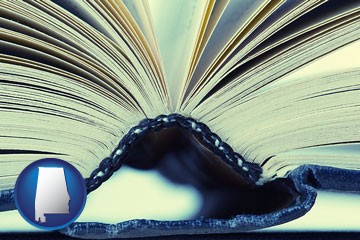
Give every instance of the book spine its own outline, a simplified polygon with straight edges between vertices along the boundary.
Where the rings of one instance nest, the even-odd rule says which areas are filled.
[[[152,131],[159,131],[165,128],[174,127],[179,127],[191,133],[200,140],[201,143],[230,166],[237,172],[242,175],[249,184],[256,185],[261,185],[262,182],[261,177],[262,169],[258,164],[247,162],[243,156],[235,151],[216,134],[211,131],[208,126],[192,118],[183,116],[179,114],[171,114],[169,115],[160,115],[152,120],[148,118],[143,120],[136,126],[131,128],[127,134],[122,139],[110,156],[102,160],[97,168],[91,173],[90,177],[86,179],[86,184],[88,193],[92,192],[100,186],[104,182],[111,177],[111,175],[123,165],[131,145],[135,143],[143,135]]]

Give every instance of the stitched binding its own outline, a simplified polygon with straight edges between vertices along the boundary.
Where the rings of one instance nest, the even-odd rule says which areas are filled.
[[[92,192],[100,186],[104,182],[111,177],[111,175],[121,167],[124,162],[131,145],[143,135],[151,131],[158,131],[162,129],[177,126],[182,128],[190,132],[200,139],[200,140],[205,146],[246,179],[249,183],[261,185],[262,181],[260,177],[262,171],[261,167],[257,164],[246,162],[243,156],[233,150],[227,143],[223,142],[219,136],[211,131],[206,125],[192,118],[183,116],[179,114],[172,114],[168,115],[160,115],[153,119],[144,119],[136,126],[130,129],[129,131],[122,139],[110,156],[102,160],[99,165],[91,174],[89,178],[85,179],[88,193]]]

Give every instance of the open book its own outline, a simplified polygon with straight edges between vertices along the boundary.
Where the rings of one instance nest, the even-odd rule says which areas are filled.
[[[260,0],[186,1],[179,0],[67,1],[56,0],[51,1],[0,1],[0,186],[3,205],[2,210],[11,208],[11,191],[20,172],[33,161],[43,158],[61,158],[73,164],[87,180],[88,193],[95,190],[124,164],[140,169],[156,169],[174,182],[193,185],[204,194],[210,189],[217,193],[212,202],[204,207],[197,220],[186,220],[171,228],[171,221],[159,225],[151,221],[134,221],[129,225],[119,225],[117,234],[136,236],[136,226],[151,230],[148,235],[217,232],[234,232],[265,227],[287,221],[305,214],[314,202],[317,187],[359,192],[360,172],[360,91],[360,65],[345,70],[333,68],[317,71],[316,67],[290,78],[290,74],[310,63],[315,64],[323,57],[348,44],[356,46],[349,62],[359,62],[360,14],[360,1],[315,0],[311,1]],[[63,230],[66,234],[79,235],[84,225]],[[238,201],[238,206],[226,209],[225,205],[235,205],[230,199]],[[105,225],[98,225],[97,231],[103,227],[105,236],[108,230]]]

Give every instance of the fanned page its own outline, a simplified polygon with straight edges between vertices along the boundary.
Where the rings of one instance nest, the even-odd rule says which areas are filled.
[[[149,1],[150,10],[154,25],[154,29],[159,46],[161,57],[163,62],[164,70],[168,85],[169,94],[171,97],[172,106],[176,106],[179,99],[180,89],[184,89],[184,81],[186,79],[197,44],[204,28],[204,21],[209,13],[214,4],[214,1],[188,1],[176,0],[172,1],[162,0],[156,0],[154,1]],[[168,11],[163,11],[164,7]]]
[[[315,0],[311,1],[261,0],[206,0],[200,1],[184,0],[55,1],[0,1],[0,190],[12,189],[21,170],[32,162],[40,158],[55,157],[68,161],[78,168],[84,178],[97,181],[96,186],[87,186],[90,193],[103,182],[104,171],[115,171],[120,162],[135,168],[155,169],[160,160],[175,156],[184,173],[172,170],[161,172],[165,176],[179,182],[185,175],[195,185],[208,184],[215,187],[225,183],[243,187],[272,186],[288,177],[299,166],[313,164],[352,170],[360,170],[359,150],[360,138],[360,57],[360,1]],[[287,185],[271,188],[284,198],[277,206],[288,206],[295,198],[282,191]],[[259,210],[256,205],[252,210],[235,210],[239,212],[261,213],[270,212],[279,208]],[[184,164],[185,152],[200,160]],[[220,184],[214,183],[214,179],[225,179]],[[111,166],[105,169],[103,159]],[[211,166],[204,170],[198,166]]]

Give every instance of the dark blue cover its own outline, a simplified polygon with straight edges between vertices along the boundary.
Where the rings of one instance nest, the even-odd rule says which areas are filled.
[[[294,204],[289,207],[267,214],[253,215],[249,214],[243,215],[238,215],[229,219],[219,219],[201,218],[193,220],[175,221],[132,220],[115,224],[108,224],[93,222],[77,222],[59,231],[67,236],[98,239],[101,238],[114,238],[137,237],[184,234],[232,233],[247,231],[273,226],[287,222],[302,216],[311,209],[315,201],[317,193],[317,189],[329,190],[348,191],[360,193],[360,171],[335,168],[331,167],[311,165],[303,165],[292,171],[287,177],[294,183],[294,187],[299,194]],[[15,209],[13,191],[9,190],[0,192],[0,208],[2,211]]]

